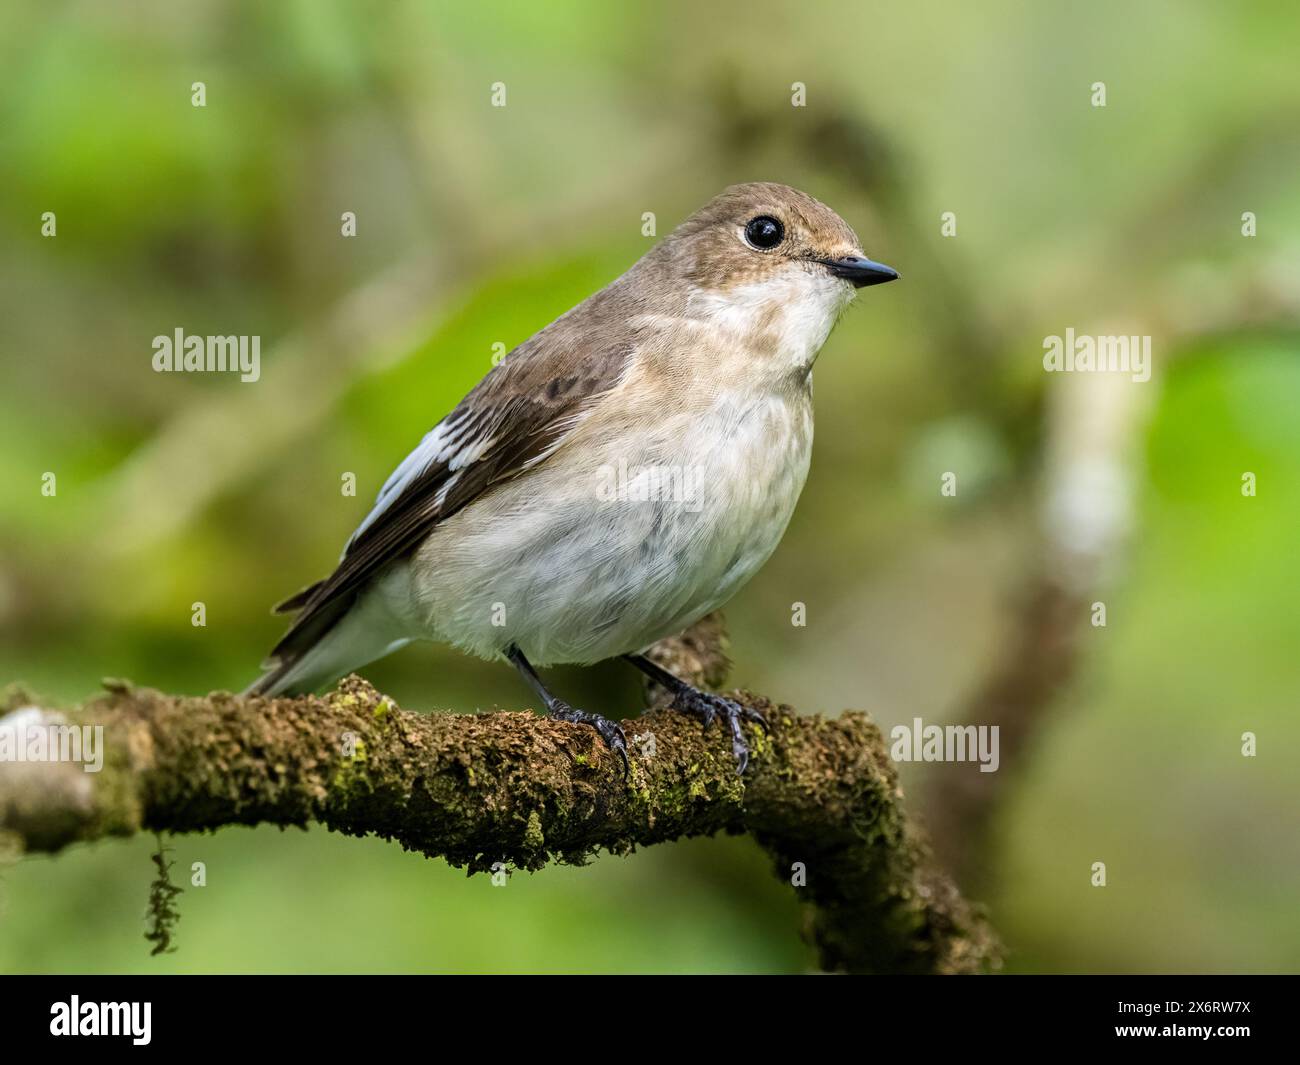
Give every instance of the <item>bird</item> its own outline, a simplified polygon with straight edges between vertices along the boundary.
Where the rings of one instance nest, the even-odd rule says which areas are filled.
[[[295,616],[248,693],[269,696],[312,692],[416,639],[446,642],[467,653],[512,664],[553,718],[593,728],[628,769],[626,736],[618,723],[553,695],[536,670],[542,667],[622,658],[667,689],[675,709],[728,727],[737,773],[744,774],[751,754],[741,723],[767,724],[759,713],[727,697],[695,688],[645,656],[651,644],[682,631],[729,600],[763,565],[781,541],[809,472],[813,434],[812,370],[832,327],[860,289],[896,280],[898,272],[866,256],[853,229],[832,209],[803,191],[769,181],[731,185],[690,216],[620,276],[506,354],[393,471],[345,547],[335,571],[273,608]]]

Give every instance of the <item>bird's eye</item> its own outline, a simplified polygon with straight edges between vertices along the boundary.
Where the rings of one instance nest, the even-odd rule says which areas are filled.
[[[784,228],[780,221],[770,216],[759,216],[748,222],[745,228],[745,238],[750,245],[761,250],[771,249],[781,242],[784,236]]]

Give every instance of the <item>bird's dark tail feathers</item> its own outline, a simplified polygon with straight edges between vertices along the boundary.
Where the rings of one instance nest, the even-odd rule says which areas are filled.
[[[326,581],[320,580],[304,588],[290,597],[275,605],[272,609],[273,614],[281,614],[295,612],[303,608],[312,596]]]
[[[244,695],[266,695],[299,694],[313,691],[368,660],[353,661],[353,655],[349,654],[346,640],[339,641],[339,626],[355,602],[355,597],[341,597],[329,606],[293,624],[262,665],[267,671],[244,691]],[[301,608],[318,585],[313,585],[280,604],[274,610],[279,613]]]

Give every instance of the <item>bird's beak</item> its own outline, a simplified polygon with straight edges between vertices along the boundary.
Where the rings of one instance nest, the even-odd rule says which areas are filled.
[[[899,275],[896,271],[885,265],[857,255],[853,255],[834,259],[820,260],[830,271],[835,276],[849,281],[857,288],[880,284],[898,279]]]

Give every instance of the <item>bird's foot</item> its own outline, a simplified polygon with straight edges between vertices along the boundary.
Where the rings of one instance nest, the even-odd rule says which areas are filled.
[[[555,719],[586,725],[594,729],[604,741],[607,746],[621,757],[625,776],[629,775],[630,769],[624,731],[618,723],[597,714],[574,708],[562,700],[554,699],[549,706],[548,716]]]
[[[715,719],[722,717],[726,722],[731,734],[733,755],[736,759],[738,775],[743,775],[748,764],[750,751],[741,726],[741,720],[758,724],[766,734],[769,725],[760,713],[723,696],[701,691],[684,684],[675,693],[672,708],[700,718],[707,729]]]

